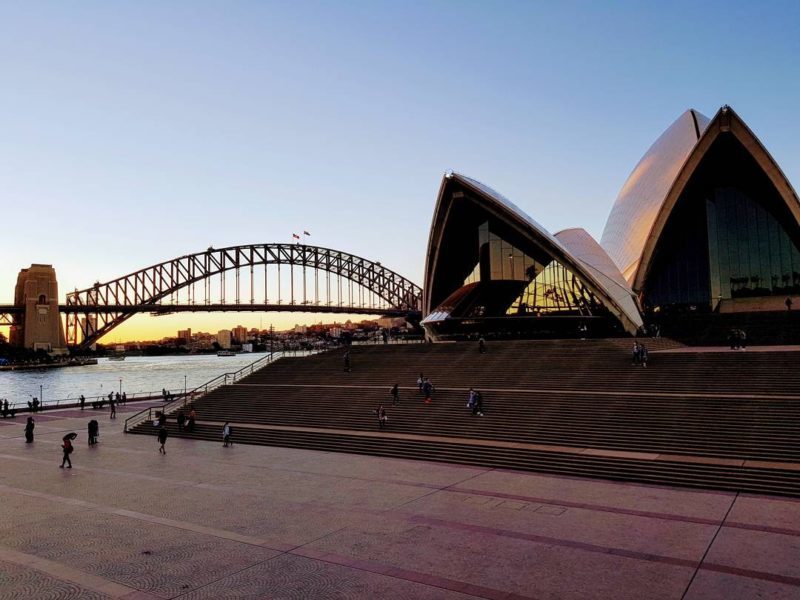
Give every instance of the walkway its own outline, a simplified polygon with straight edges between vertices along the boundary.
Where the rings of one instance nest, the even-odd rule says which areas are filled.
[[[675,599],[798,598],[800,592],[800,500],[635,485],[393,459],[260,446],[222,448],[221,444],[170,438],[167,456],[159,456],[154,438],[120,433],[124,407],[114,425],[102,414],[100,444],[90,450],[85,444],[85,423],[95,411],[54,411],[38,418],[36,443],[24,445],[21,420],[0,426],[0,503],[7,518],[0,523],[0,597],[153,599],[160,598],[406,598],[425,599],[626,598]],[[72,429],[79,432],[72,470],[59,470],[61,436]]]

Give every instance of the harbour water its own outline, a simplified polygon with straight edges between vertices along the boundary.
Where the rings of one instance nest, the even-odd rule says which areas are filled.
[[[163,388],[178,393],[184,391],[184,384],[190,390],[221,374],[235,371],[262,358],[265,353],[245,353],[227,357],[219,357],[215,355],[194,355],[141,357],[129,356],[123,361],[110,361],[106,358],[99,359],[97,365],[50,369],[10,371],[0,372],[0,400],[7,398],[10,404],[20,403],[24,405],[33,397],[42,397],[45,404],[76,398],[82,394],[88,398],[122,390],[129,396],[149,391],[160,393]]]

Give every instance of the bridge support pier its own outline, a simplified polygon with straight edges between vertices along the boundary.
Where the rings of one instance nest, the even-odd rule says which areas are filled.
[[[11,328],[9,341],[12,345],[33,350],[43,350],[52,354],[63,354],[68,353],[59,308],[58,285],[55,271],[52,265],[32,264],[30,268],[25,268],[20,271],[16,284],[14,301],[15,305],[24,307],[24,312]]]

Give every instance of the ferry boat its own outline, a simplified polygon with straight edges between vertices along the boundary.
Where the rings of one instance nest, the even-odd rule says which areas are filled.
[[[114,354],[110,355],[108,358],[109,361],[125,361],[125,345],[117,345]]]
[[[217,356],[219,357],[223,357],[236,356],[236,353],[230,350],[221,350],[217,352]]]

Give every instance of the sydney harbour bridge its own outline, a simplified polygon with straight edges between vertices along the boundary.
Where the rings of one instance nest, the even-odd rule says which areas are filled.
[[[418,321],[421,308],[421,288],[408,279],[376,262],[341,251],[303,244],[270,243],[207,249],[153,265],[104,283],[98,282],[85,289],[72,291],[66,295],[66,303],[57,303],[57,309],[65,331],[67,344],[79,349],[88,347],[135,314],[149,313],[155,316],[183,312],[297,312],[402,316]],[[30,307],[19,301],[10,305],[0,305],[0,326],[25,327],[26,319],[36,318]],[[42,295],[38,302],[40,316],[49,300]]]

